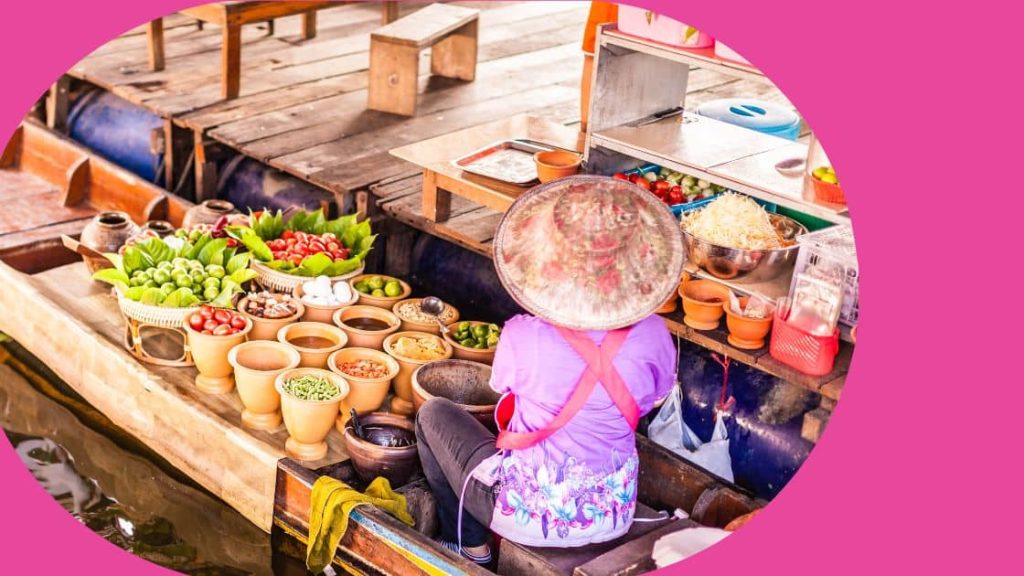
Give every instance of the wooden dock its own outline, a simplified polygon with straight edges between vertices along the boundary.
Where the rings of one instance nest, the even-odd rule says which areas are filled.
[[[165,68],[151,73],[144,26],[103,45],[72,68],[68,74],[117,94],[165,119],[165,143],[171,180],[176,182],[191,148],[195,146],[197,197],[209,195],[216,179],[214,160],[217,154],[235,150],[334,193],[343,207],[355,206],[357,197],[375,189],[387,214],[430,233],[438,233],[421,220],[419,204],[413,197],[420,186],[419,169],[388,154],[389,149],[526,112],[569,125],[579,121],[579,80],[582,68],[581,36],[588,9],[587,2],[458,2],[481,10],[477,80],[466,82],[429,76],[429,51],[421,55],[418,115],[411,118],[366,110],[370,33],[380,26],[380,3],[356,3],[319,10],[316,38],[305,40],[300,16],[277,19],[270,35],[266,24],[243,27],[240,98],[223,101],[220,90],[221,32],[210,25],[200,29],[193,20],[177,14],[164,19]],[[694,70],[689,77],[687,104],[742,94],[785,103],[782,93],[759,82],[737,79],[709,70]],[[487,209],[466,205],[454,224],[463,224],[464,236],[455,241],[484,254],[496,219]],[[418,5],[402,3],[402,15],[418,9]]]

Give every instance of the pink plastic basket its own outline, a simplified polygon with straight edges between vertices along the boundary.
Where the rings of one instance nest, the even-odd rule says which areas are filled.
[[[770,344],[770,355],[777,360],[803,373],[814,376],[821,376],[831,372],[839,346],[839,333],[838,329],[830,336],[817,336],[788,323],[789,306],[780,304],[777,308]]]
[[[707,48],[713,46],[715,41],[713,37],[692,27],[671,18],[640,8],[620,4],[618,12],[618,28],[620,32],[661,43],[686,48]]]

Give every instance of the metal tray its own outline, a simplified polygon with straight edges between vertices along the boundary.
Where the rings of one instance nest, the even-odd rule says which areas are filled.
[[[493,144],[453,161],[455,166],[466,172],[517,186],[529,186],[537,182],[537,174],[533,156],[537,152],[554,150],[558,147],[519,140],[505,140]]]

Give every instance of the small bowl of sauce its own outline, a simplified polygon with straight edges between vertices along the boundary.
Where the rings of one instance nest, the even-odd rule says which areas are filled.
[[[326,368],[328,355],[348,344],[348,337],[346,333],[335,326],[318,322],[298,322],[282,327],[277,334],[279,342],[286,344],[298,351],[301,357],[300,367]]]
[[[342,308],[333,315],[334,324],[348,335],[349,346],[382,350],[385,338],[399,329],[402,321],[391,311],[373,306],[365,305],[356,305]]]

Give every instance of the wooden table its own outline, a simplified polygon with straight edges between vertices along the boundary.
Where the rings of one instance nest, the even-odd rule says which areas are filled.
[[[271,21],[276,18],[300,14],[303,18],[302,35],[305,40],[316,36],[316,10],[341,5],[341,2],[303,1],[271,2],[267,1],[244,1],[240,2],[218,2],[185,9],[181,13],[205,23],[215,24],[222,28],[222,94],[225,99],[238,98],[240,86],[241,27],[249,23]],[[148,24],[147,32],[150,70],[155,71],[164,70],[163,18],[158,18]],[[385,19],[391,12],[390,8],[385,8]]]
[[[451,213],[452,193],[501,212],[505,212],[515,199],[526,189],[491,181],[485,182],[464,172],[454,165],[452,161],[491,144],[504,140],[522,138],[547,143],[564,148],[579,150],[578,129],[530,115],[517,115],[505,119],[462,130],[391,150],[391,154],[423,168],[423,181],[422,208],[424,217],[431,222],[442,222],[448,219]]]

